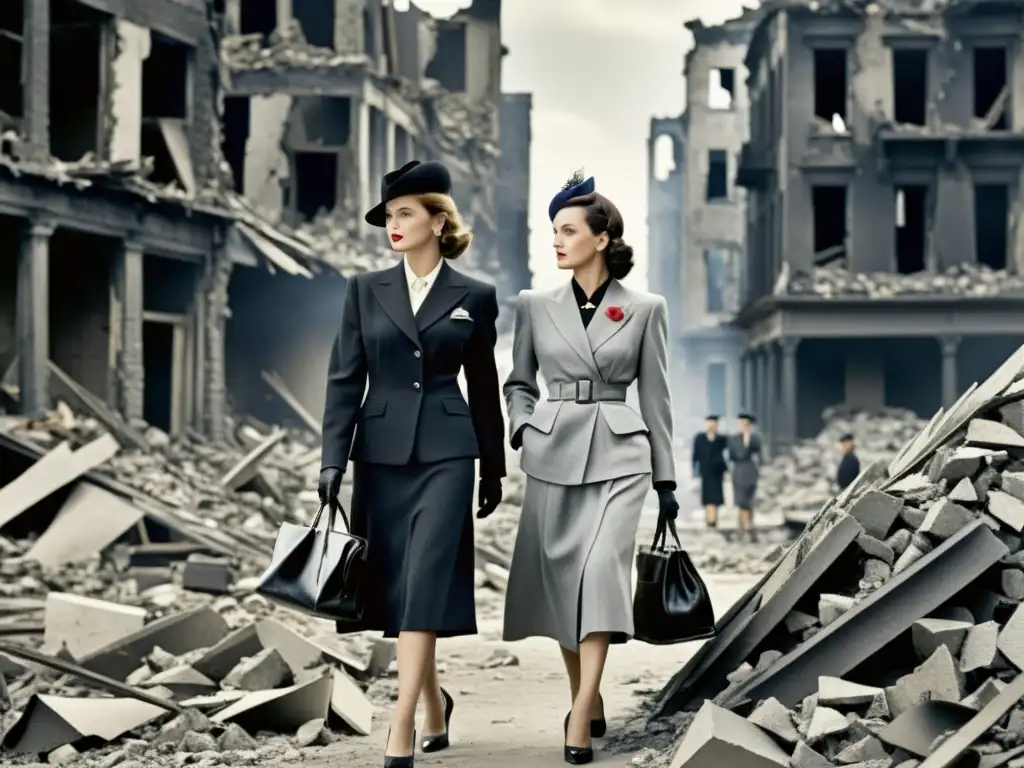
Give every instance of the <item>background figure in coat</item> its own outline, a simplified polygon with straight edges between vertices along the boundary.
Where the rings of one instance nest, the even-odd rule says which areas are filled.
[[[718,509],[724,502],[723,477],[727,469],[725,456],[726,448],[726,438],[718,432],[719,415],[708,415],[706,419],[706,430],[695,436],[692,449],[693,476],[700,479],[701,495],[701,503],[704,508],[706,525],[710,528],[717,527]]]
[[[551,637],[559,642],[569,680],[573,706],[565,722],[565,761],[576,765],[593,761],[591,737],[605,734],[600,685],[610,642],[625,642],[633,633],[631,572],[638,522],[652,477],[659,496],[662,515],[673,520],[677,516],[672,438],[672,409],[667,372],[667,308],[663,297],[629,290],[619,282],[632,268],[632,249],[622,241],[622,215],[608,199],[595,193],[593,180],[576,176],[549,205],[559,268],[573,271],[573,280],[555,291],[521,291],[516,316],[512,370],[504,386],[513,449],[522,447],[521,464],[527,481],[506,596],[504,639],[512,641],[534,636]],[[624,401],[631,382],[638,381],[640,414]],[[548,395],[542,399],[538,384],[538,371],[544,378]]]
[[[320,499],[336,501],[342,474],[350,457],[354,463],[352,524],[355,533],[368,539],[365,619],[357,626],[339,625],[339,631],[377,630],[398,640],[399,691],[383,765],[401,768],[413,765],[414,720],[419,696],[423,692],[426,716],[421,747],[426,751],[444,749],[454,701],[440,686],[435,659],[435,638],[475,633],[473,501],[474,458],[480,457],[479,518],[490,514],[501,500],[501,479],[504,475],[504,427],[494,353],[498,307],[494,287],[463,275],[446,263],[464,253],[471,240],[451,199],[449,171],[441,164],[413,162],[383,177],[382,202],[366,215],[368,223],[386,228],[394,250],[405,255],[402,263],[390,269],[358,275],[348,281],[340,331],[330,359],[323,424],[323,467],[320,480]],[[463,398],[457,376],[464,371],[469,403]]]
[[[728,438],[727,445],[733,489],[733,502],[738,510],[738,534],[741,541],[746,535],[752,543],[757,541],[757,535],[753,525],[753,512],[760,468],[763,459],[761,439],[758,434],[753,433],[752,428],[756,420],[752,414],[739,414],[739,433]]]
[[[842,491],[852,484],[860,473],[860,463],[855,451],[854,436],[851,432],[840,436],[838,446],[841,457],[837,470],[836,479],[838,490]]]

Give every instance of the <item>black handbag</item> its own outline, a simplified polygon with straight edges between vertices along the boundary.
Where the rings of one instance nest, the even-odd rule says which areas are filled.
[[[321,506],[309,527],[284,522],[279,530],[270,564],[261,577],[256,591],[271,601],[316,617],[349,622],[360,622],[363,612],[361,589],[365,570],[367,543],[365,539],[353,535],[344,509],[334,503]],[[334,530],[336,512],[340,512],[346,528],[344,532]],[[326,525],[320,525],[325,507],[329,508]]]
[[[715,615],[708,590],[686,552],[682,549],[674,521],[660,518],[651,548],[641,547],[637,555],[637,584],[634,597],[633,610],[636,639],[655,645],[668,645],[709,638],[715,636]],[[670,549],[667,540],[669,532],[676,546]]]

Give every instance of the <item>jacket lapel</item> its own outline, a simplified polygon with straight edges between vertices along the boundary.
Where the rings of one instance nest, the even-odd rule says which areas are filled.
[[[618,280],[612,279],[602,300],[586,330],[590,348],[595,352],[624,328],[630,321],[633,315],[629,293]],[[611,307],[618,307],[624,315],[619,321],[614,321],[607,316],[606,311]]]
[[[449,314],[468,294],[468,287],[460,273],[449,266],[446,262],[442,262],[441,268],[423,303],[415,316],[415,324],[420,334]]]
[[[567,283],[560,291],[544,304],[556,329],[577,355],[595,372],[599,372],[593,355],[588,337],[582,321],[572,288],[571,283]]]
[[[401,261],[397,266],[382,272],[372,287],[375,296],[382,309],[395,325],[414,343],[419,346],[420,340],[408,293],[408,287],[403,273],[404,267]]]

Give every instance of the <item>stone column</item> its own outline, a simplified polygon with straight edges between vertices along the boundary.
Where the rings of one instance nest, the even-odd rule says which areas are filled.
[[[742,353],[740,360],[741,374],[741,385],[740,402],[739,406],[741,411],[751,408],[753,400],[753,379],[754,369],[751,354],[748,350]]]
[[[143,273],[144,255],[141,245],[135,239],[128,239],[122,243],[115,270],[115,288],[119,313],[117,328],[120,334],[117,363],[118,397],[118,406],[125,418],[130,421],[143,419],[145,382],[143,350],[144,277]]]
[[[755,352],[757,364],[757,377],[758,383],[756,397],[756,403],[753,415],[757,418],[761,426],[762,435],[765,443],[765,447],[770,453],[770,448],[768,444],[768,438],[766,417],[770,402],[770,376],[769,351],[767,347],[763,346]]]
[[[22,71],[24,124],[23,129],[24,144],[17,150],[23,158],[44,162],[49,158],[49,114],[50,76],[49,72],[50,56],[50,0],[22,0],[24,11]]]
[[[941,354],[941,383],[942,405],[947,408],[954,404],[958,396],[957,353],[962,338],[958,336],[943,336],[938,338]]]
[[[39,416],[48,408],[50,402],[49,383],[49,361],[50,345],[49,322],[49,244],[55,227],[48,222],[34,222],[27,228],[19,256],[17,294],[17,334],[19,354],[19,381],[21,410],[24,415]]]
[[[230,314],[228,300],[228,289],[233,267],[230,257],[222,245],[214,249],[213,256],[208,266],[205,283],[206,297],[205,328],[205,384],[206,432],[211,439],[218,440],[224,436],[226,409],[225,350],[226,322]]]
[[[786,337],[780,340],[781,358],[781,384],[782,406],[780,412],[781,427],[777,430],[780,442],[780,448],[788,449],[795,443],[797,431],[797,354],[800,338]]]
[[[774,456],[778,450],[779,436],[779,427],[782,421],[779,417],[779,386],[781,354],[777,343],[771,343],[766,346],[767,369],[766,406],[763,420],[770,455]]]

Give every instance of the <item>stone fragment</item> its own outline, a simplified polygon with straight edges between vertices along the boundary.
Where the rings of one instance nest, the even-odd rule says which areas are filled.
[[[783,656],[782,652],[777,650],[767,650],[761,654],[754,668],[754,672],[757,673],[767,669]]]
[[[1015,610],[1015,611],[999,632],[997,647],[1002,656],[1019,669],[1024,669],[1024,603]]]
[[[878,539],[884,539],[904,506],[904,500],[877,490],[867,492],[856,501],[850,509],[849,515],[859,522],[866,533]]]
[[[901,521],[912,530],[916,531],[924,521],[927,515],[926,511],[914,506],[907,505],[901,510],[900,517]]]
[[[917,621],[911,626],[912,640],[919,659],[923,660],[929,658],[937,649],[941,645],[945,645],[953,656],[958,655],[968,632],[972,627],[972,623],[944,619],[926,618]]]
[[[890,577],[892,570],[891,566],[883,561],[878,559],[871,558],[866,561],[864,565],[864,578],[869,581],[876,582],[884,582]]]
[[[792,722],[789,710],[775,698],[769,698],[762,702],[747,718],[750,722],[775,736],[785,743],[796,744],[801,738]]]
[[[791,764],[792,768],[833,768],[832,762],[809,746],[803,741],[798,742],[791,758]]]
[[[826,627],[840,617],[854,606],[855,602],[853,598],[842,595],[830,594],[822,594],[819,599],[818,608],[819,620],[822,627]]]
[[[998,412],[1002,422],[1014,430],[1019,434],[1024,434],[1024,400],[1017,400],[1007,403],[999,407]]]
[[[982,448],[970,446],[960,448],[945,456],[941,462],[935,480],[946,480],[954,483],[965,477],[970,477],[976,474],[981,467],[984,458],[991,455],[992,451]]]
[[[862,532],[856,537],[856,543],[868,557],[878,559],[891,565],[894,562],[895,554],[892,548],[885,542],[866,533]]]
[[[1024,528],[1024,502],[1002,491],[991,490],[988,494],[987,510],[994,517],[1007,527],[1020,534]]]
[[[44,615],[44,647],[57,650],[63,647],[75,658],[79,659],[141,629],[145,623],[148,612],[143,608],[120,604],[69,593],[49,592],[46,597]]]
[[[998,471],[991,467],[986,467],[974,480],[974,486],[981,502],[987,501],[989,491],[993,488],[998,489],[1001,485],[1001,475]]]
[[[999,422],[985,419],[976,418],[969,421],[967,433],[966,442],[970,446],[1002,448],[1024,448],[1024,436],[1020,435],[1012,428]]]
[[[147,665],[154,670],[160,672],[169,670],[179,665],[178,657],[156,645],[145,660]]]
[[[976,710],[980,710],[984,707],[1002,691],[1007,685],[1007,683],[996,678],[990,678],[984,682],[973,692],[960,701],[961,704]]]
[[[912,532],[906,528],[902,528],[897,530],[887,538],[885,542],[891,549],[896,557],[901,555],[911,543],[912,537]],[[889,562],[891,565],[895,558]]]
[[[67,765],[78,761],[81,755],[75,747],[69,744],[65,744],[50,752],[47,756],[47,763],[51,765]]]
[[[937,501],[930,507],[924,520],[918,529],[918,533],[927,534],[939,540],[948,539],[972,521],[974,517],[971,511],[947,498]]]
[[[836,755],[835,761],[842,765],[849,765],[874,760],[887,760],[888,756],[880,740],[873,736],[865,736],[847,747]]]
[[[1024,599],[1024,571],[1014,568],[1012,569],[1005,569],[1000,573],[1001,581],[1001,589],[1004,595],[1014,600],[1020,601]]]
[[[1001,490],[1016,499],[1020,501],[1024,502],[1024,472],[1018,471],[1006,471],[1001,474],[1000,479],[1000,486]]]
[[[231,722],[220,735],[217,740],[218,749],[223,752],[253,750],[257,749],[259,745],[257,741],[243,728],[237,724]]]
[[[697,714],[672,759],[669,768],[719,768],[730,765],[741,765],[747,768],[787,768],[791,765],[789,757],[770,735],[742,717],[707,701]]]
[[[793,634],[801,632],[807,628],[815,626],[818,622],[817,617],[796,610],[792,610],[783,621],[788,633]]]
[[[246,658],[239,662],[227,675],[221,683],[224,688],[252,691],[270,690],[280,686],[291,677],[292,671],[276,648],[267,648],[251,657]]]
[[[932,551],[933,546],[924,535],[914,533],[912,537],[911,543],[901,556],[897,559],[893,567],[893,575],[898,574],[905,570],[922,557]]]
[[[844,680],[840,678],[827,676],[819,676],[818,683],[817,700],[820,704],[831,707],[855,707],[870,703],[876,696],[883,693],[882,689]]]
[[[808,728],[806,739],[809,744],[814,744],[821,741],[827,737],[834,736],[845,732],[849,727],[849,723],[845,716],[837,710],[820,704],[815,709]]]
[[[970,479],[965,477],[960,480],[952,489],[949,493],[948,498],[952,501],[959,503],[976,503],[980,501],[978,493]]]
[[[300,748],[319,746],[326,746],[331,743],[330,733],[327,730],[323,718],[318,718],[301,725],[296,734],[295,741],[295,745]]]
[[[958,702],[963,696],[963,678],[946,645],[940,645],[935,652],[912,672],[902,677],[893,685],[885,689],[889,707],[892,715],[896,717],[915,705],[930,700]]]
[[[726,679],[731,683],[741,683],[750,677],[753,673],[753,668],[748,662],[743,662],[736,670],[726,675]]]
[[[162,726],[157,737],[157,742],[178,742],[190,731],[205,733],[213,730],[214,724],[204,713],[194,709],[188,709]]]
[[[210,751],[216,751],[217,747],[216,739],[209,733],[201,733],[193,731],[188,731],[182,738],[178,745],[177,750],[184,753],[192,754]]]
[[[798,730],[805,738],[815,710],[818,705],[818,700],[817,693],[812,693],[802,699],[797,711],[796,717]]]
[[[865,718],[888,720],[891,716],[886,696],[884,690],[880,690],[878,694],[873,698],[865,713]]]

